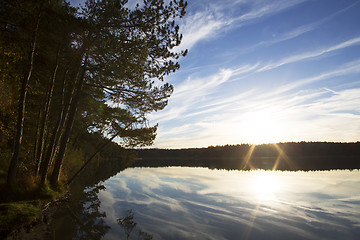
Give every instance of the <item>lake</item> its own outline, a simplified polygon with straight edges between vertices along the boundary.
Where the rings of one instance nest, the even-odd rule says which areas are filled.
[[[243,171],[211,170],[207,168],[175,167],[166,168],[128,168],[94,186],[88,187],[81,191],[75,187],[68,207],[62,209],[55,220],[55,239],[229,239],[360,239],[360,172],[346,170],[306,172],[272,171]]]

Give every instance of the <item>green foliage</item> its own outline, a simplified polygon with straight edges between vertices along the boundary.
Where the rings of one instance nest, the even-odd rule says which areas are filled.
[[[53,200],[55,200],[61,197],[68,191],[68,187],[64,185],[58,185],[56,189],[52,188],[48,185],[47,184],[42,186],[35,191],[34,197],[37,198],[42,199],[46,201]]]
[[[18,98],[17,93],[19,89],[19,80],[20,76],[19,72],[18,65],[21,61],[21,53],[16,44],[10,43],[3,38],[0,38],[0,137],[0,169],[5,169],[9,164],[11,156],[11,148],[13,135],[15,130],[16,118],[16,109]]]
[[[41,207],[40,202],[36,201],[19,201],[21,202],[3,203],[0,204],[0,232],[5,231],[9,231],[13,229],[18,229],[23,226],[29,225],[30,224],[41,216]]]
[[[40,220],[43,206],[49,202],[63,196],[68,189],[64,186],[60,186],[55,190],[46,185],[41,187],[34,186],[33,188],[29,189],[29,183],[25,183],[21,181],[10,190],[5,185],[6,174],[1,173],[0,178],[0,238],[4,237],[12,231],[14,230],[18,230],[23,227],[27,227]]]
[[[173,91],[172,85],[163,81],[165,76],[179,69],[178,59],[186,55],[187,51],[174,52],[174,48],[180,44],[182,36],[176,23],[185,13],[187,3],[182,1],[145,0],[143,4],[128,10],[125,0],[88,0],[82,9],[74,8],[64,1],[60,0],[39,1],[33,0],[2,0],[0,6],[0,169],[6,169],[12,158],[10,175],[12,183],[18,171],[18,184],[28,192],[37,186],[40,172],[40,182],[45,183],[48,172],[53,172],[53,179],[57,183],[59,172],[64,173],[61,177],[63,181],[81,166],[91,151],[104,141],[103,136],[111,137],[117,136],[122,147],[148,146],[152,144],[156,136],[157,125],[150,126],[146,116],[151,112],[162,110],[167,104],[168,99]],[[78,147],[78,136],[87,136],[82,139],[85,143]],[[94,141],[89,133],[96,133],[101,137]],[[101,152],[94,160],[105,159]],[[25,109],[23,118],[21,113],[18,109]],[[71,145],[67,150],[68,141]]]
[[[118,133],[124,139],[123,143],[129,146],[148,145],[152,143],[155,137],[156,127],[148,127],[146,113],[163,109],[167,104],[167,98],[171,95],[173,88],[170,84],[161,82],[165,76],[179,68],[179,64],[172,61],[184,56],[186,52],[175,52],[170,49],[180,44],[182,37],[175,22],[175,18],[181,18],[185,13],[186,4],[182,1],[171,2],[167,5],[162,1],[144,1],[144,5],[133,10],[125,8],[126,1],[88,1],[83,13],[83,18],[87,20],[91,36],[86,39],[92,43],[88,47],[86,43],[80,42],[83,47],[87,47],[89,60],[84,93],[88,95],[87,102],[79,107],[91,107],[83,112],[87,119],[94,121],[88,122],[92,130],[114,134]],[[106,99],[119,107],[111,107],[100,99]],[[157,78],[160,82],[154,83]]]
[[[64,179],[67,179],[69,175],[69,177],[73,176],[78,169],[80,169],[80,168],[85,160],[84,153],[84,149],[71,147],[68,147],[65,157],[64,161],[64,165],[62,170],[64,173],[63,175]]]

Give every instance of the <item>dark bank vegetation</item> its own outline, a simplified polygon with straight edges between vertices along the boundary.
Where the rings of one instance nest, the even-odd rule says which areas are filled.
[[[265,169],[288,170],[320,170],[343,169],[360,169],[360,142],[354,143],[307,142],[301,142],[297,143],[284,143],[255,145],[243,144],[239,145],[213,146],[206,148],[174,149],[145,149],[137,150],[140,159],[136,162],[136,166],[179,166],[204,167],[222,169]]]
[[[1,224],[6,222],[6,213],[10,219],[12,210],[20,212],[31,212],[34,206],[36,210],[43,204],[42,199],[54,199],[67,189],[66,184],[88,159],[103,162],[126,152],[124,148],[149,145],[155,140],[157,125],[150,126],[147,119],[147,114],[164,108],[173,89],[171,85],[163,81],[165,76],[179,68],[178,58],[186,55],[186,51],[175,52],[171,49],[180,44],[182,37],[175,21],[185,14],[186,2],[178,0],[165,3],[161,0],[147,0],[131,9],[127,8],[127,0],[88,0],[82,8],[75,8],[62,0],[0,0],[0,166],[1,214]],[[3,204],[21,200],[17,206]],[[116,137],[120,145],[107,141]],[[107,145],[106,151],[98,148]],[[36,211],[28,216],[37,216]],[[33,201],[40,198],[41,203]]]

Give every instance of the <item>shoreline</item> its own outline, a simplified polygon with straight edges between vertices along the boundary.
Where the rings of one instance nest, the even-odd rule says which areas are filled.
[[[64,196],[58,199],[50,201],[43,206],[41,210],[41,215],[29,224],[16,228],[9,230],[4,239],[7,240],[25,239],[29,240],[50,239],[55,239],[55,233],[53,223],[53,219],[54,215],[61,206],[67,201],[69,197],[68,191]]]

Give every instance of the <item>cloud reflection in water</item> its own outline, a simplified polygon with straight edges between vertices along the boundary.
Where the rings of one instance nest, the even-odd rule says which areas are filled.
[[[106,190],[100,192],[101,210],[107,212],[106,223],[113,228],[103,239],[118,239],[121,230],[117,227],[116,219],[126,211],[132,209],[135,214],[134,221],[138,223],[144,231],[152,234],[155,239],[360,239],[360,171],[289,172],[271,171],[237,171],[211,170],[203,168],[170,167],[172,168],[138,168],[128,169],[105,181]]]

